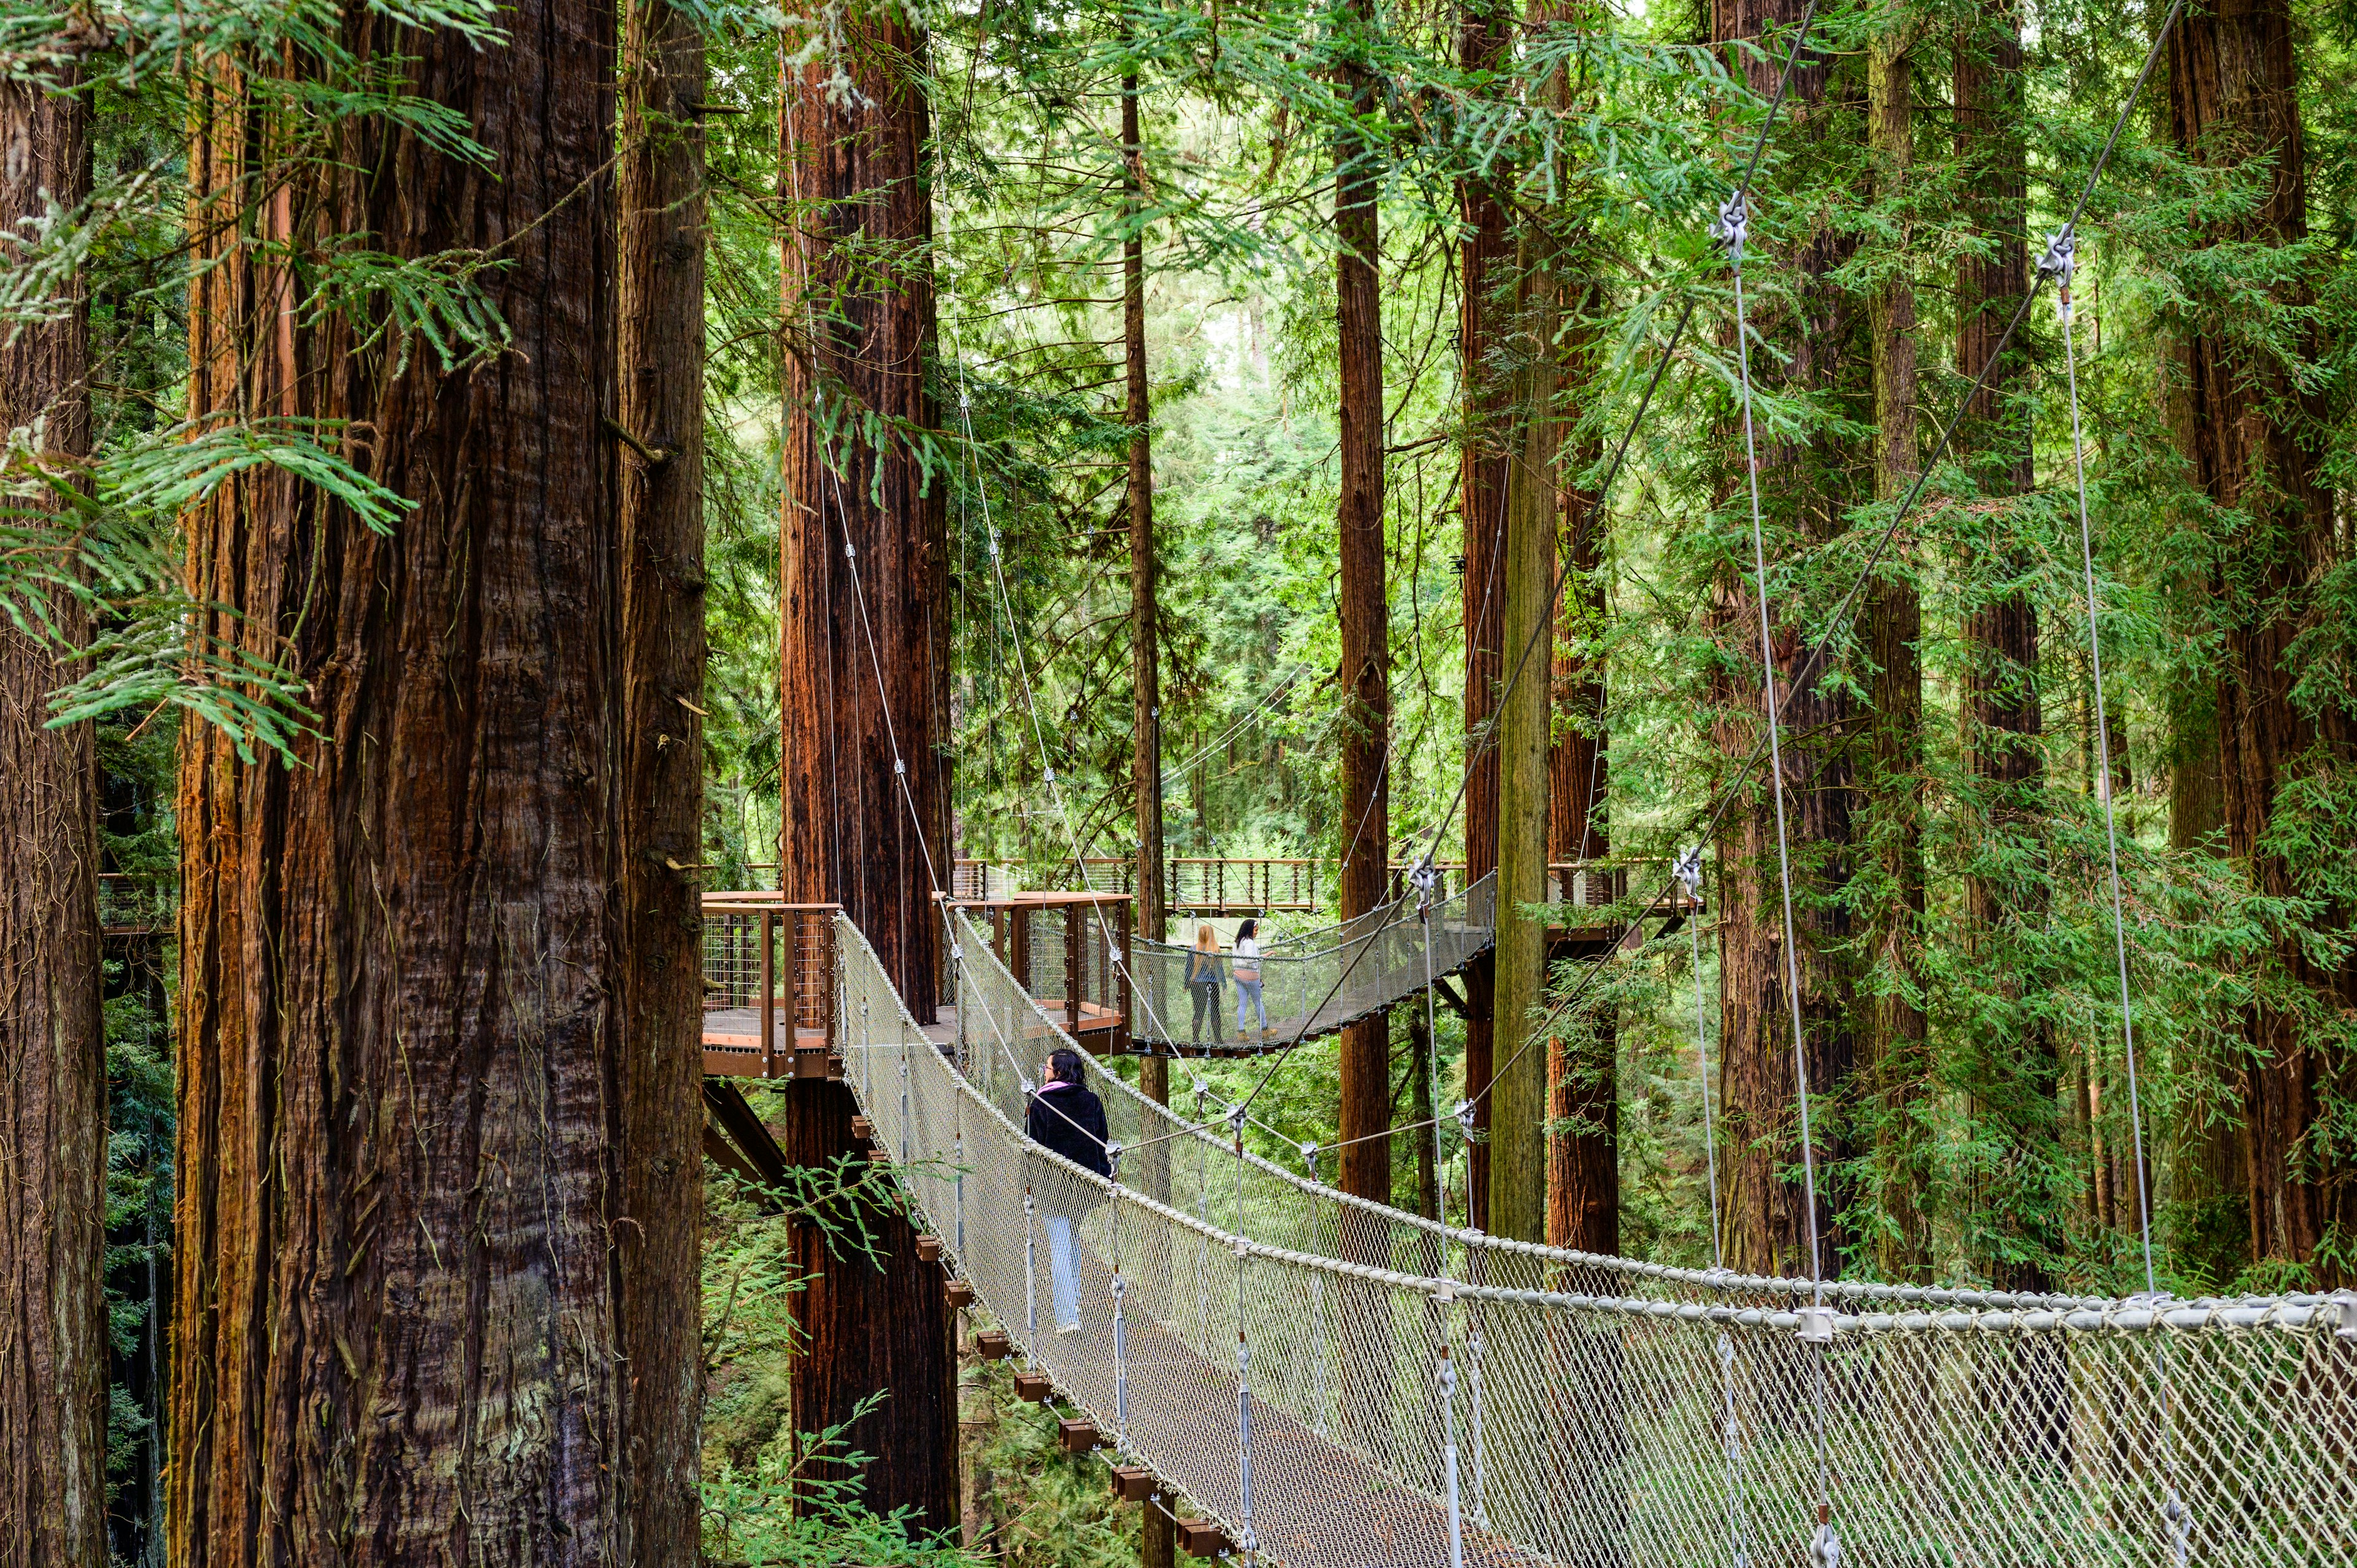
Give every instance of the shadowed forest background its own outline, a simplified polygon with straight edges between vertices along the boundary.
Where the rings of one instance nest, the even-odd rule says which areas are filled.
[[[609,1444],[669,1498],[632,1526],[641,1562],[1168,1566],[1088,1466],[970,1349],[958,1368],[959,1519],[920,1518],[861,1489],[864,1408],[830,1431],[796,1430],[793,1369],[815,1236],[839,1266],[878,1248],[888,1179],[847,1158],[762,1192],[708,1165],[698,1187],[689,1075],[635,1085],[629,1049],[694,1007],[696,890],[774,887],[817,719],[856,701],[789,650],[814,611],[782,586],[801,546],[782,518],[907,524],[891,592],[927,610],[929,668],[900,669],[931,736],[936,880],[955,857],[1016,866],[1037,887],[1073,885],[1075,855],[1329,862],[1306,929],[1392,897],[1424,853],[1478,875],[1544,837],[1544,861],[1628,865],[1632,897],[1699,848],[1709,902],[1700,938],[1474,975],[1461,1004],[1400,1009],[1296,1053],[1255,1103],[1254,1152],[1397,1207],[1528,1239],[1689,1266],[1712,1263],[1706,1075],[1728,1267],[1805,1274],[1729,274],[1708,233],[1776,90],[1801,5],[7,3],[0,9],[0,1563],[260,1561],[239,1518],[227,1424],[290,1302],[376,1243],[365,1181],[323,1155],[410,1036],[514,1037],[468,976],[576,976],[603,1089],[546,1190],[594,1168],[576,1290],[624,1348],[585,1384],[577,1453]],[[2162,17],[2145,3],[1841,0],[1813,19],[1752,201],[1746,272],[1825,1267],[1850,1276],[2185,1297],[2357,1283],[2357,10],[2287,0],[2194,0],[2138,102],[2077,229],[2071,288],[2106,712],[2091,661],[2061,337],[2050,288],[1989,360],[2126,101]],[[1480,765],[1516,650],[1501,631],[1565,572],[1534,673],[1536,795]],[[347,874],[404,819],[567,825],[544,841],[488,832],[401,885]],[[445,796],[383,759],[533,756],[530,789]],[[371,1352],[321,1326],[306,1351],[353,1420],[380,1395]],[[2108,884],[2104,803],[2115,809],[2136,1054],[2131,1111]],[[1450,1106],[1540,1032],[1523,1098],[1462,1127]],[[906,351],[882,381],[831,344],[877,300]],[[1167,1069],[1171,1102],[1225,1104],[1260,1080],[1259,1063]],[[834,847],[898,830],[901,804],[864,784],[834,802]],[[1515,1113],[1538,1174],[1528,1217],[1491,1213]],[[642,1353],[679,1396],[646,1426],[626,1370]],[[470,573],[557,584],[505,618]],[[238,1110],[317,1080],[317,1121]],[[1338,1174],[1334,1144],[1437,1119]],[[516,889],[565,883],[527,942]],[[423,1498],[350,1504],[432,1532]],[[514,1539],[553,1539],[568,1505],[522,1510]]]

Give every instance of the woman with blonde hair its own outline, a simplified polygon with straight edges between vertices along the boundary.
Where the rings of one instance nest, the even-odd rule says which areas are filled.
[[[1210,1015],[1214,1047],[1224,1043],[1222,1029],[1223,1009],[1220,992],[1225,966],[1214,930],[1209,923],[1200,925],[1195,942],[1188,956],[1184,981],[1192,1001],[1192,1041],[1196,1047],[1203,1046],[1202,1033],[1207,1009]]]

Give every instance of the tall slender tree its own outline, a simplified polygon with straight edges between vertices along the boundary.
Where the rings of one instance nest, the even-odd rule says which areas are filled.
[[[1547,884],[1556,624],[1555,582],[1565,508],[1563,388],[1566,270],[1560,238],[1534,215],[1523,221],[1515,241],[1508,456],[1501,499],[1503,539],[1502,677],[1498,701],[1497,906],[1493,1004],[1503,1044],[1492,1071],[1488,1219],[1498,1235],[1542,1241],[1547,1230],[1549,1087],[1555,1049],[1524,1048],[1544,986],[1547,958],[1545,922],[1527,911],[1552,897]],[[1549,74],[1540,95],[1557,113],[1568,103],[1567,77],[1561,69]],[[1534,25],[1555,19],[1555,9],[1538,5],[1529,15]]]
[[[1371,0],[1350,0],[1342,83],[1359,122],[1338,135],[1334,153],[1341,478],[1339,503],[1343,798],[1342,828],[1348,835],[1340,878],[1340,912],[1347,920],[1384,902],[1389,850],[1389,660],[1385,541],[1383,390],[1378,202],[1383,173],[1381,146],[1364,124],[1377,111],[1374,76],[1363,61],[1377,24]],[[1392,1193],[1391,1084],[1388,1020],[1380,1015],[1346,1026],[1340,1049],[1341,1189],[1388,1203]]]
[[[44,1568],[104,1562],[106,1320],[103,1289],[106,1055],[101,1007],[95,779],[91,725],[49,726],[48,693],[72,678],[52,648],[0,615],[0,1565]],[[87,296],[72,285],[49,320],[13,324],[0,334],[0,431],[27,430],[30,453],[46,474],[69,479],[91,450]],[[22,78],[0,83],[0,228],[16,236],[57,206],[71,213],[91,190],[91,130],[81,84],[70,68],[53,81]],[[81,641],[88,618],[71,592],[49,591],[47,609],[68,641]],[[19,476],[8,508],[42,505],[34,476]]]
[[[618,1328],[630,1371],[625,1392],[626,1443],[634,1484],[627,1498],[628,1560],[650,1565],[694,1562],[700,1535],[701,1343],[678,1326],[700,1320],[703,927],[696,867],[703,859],[705,613],[703,422],[705,189],[701,112],[707,72],[697,25],[664,0],[634,0],[625,10],[619,127],[617,424],[628,438],[617,478],[623,725],[617,870],[620,940],[621,1217],[614,1234],[623,1283]]]
[[[1466,792],[1464,832],[1469,883],[1495,871],[1498,864],[1498,755],[1490,730],[1502,670],[1504,501],[1507,463],[1503,413],[1507,390],[1499,353],[1497,295],[1509,285],[1512,252],[1504,205],[1491,182],[1470,174],[1459,180],[1458,363],[1463,402],[1459,484],[1460,535],[1463,548],[1464,720],[1470,773]],[[1494,957],[1486,951],[1467,968],[1463,1093],[1473,1103],[1476,1141],[1468,1149],[1469,1223],[1480,1230],[1488,1226],[1490,1084],[1493,1062]],[[1496,73],[1506,60],[1506,32],[1496,0],[1465,0],[1458,21],[1458,61],[1469,73]]]
[[[1133,787],[1138,834],[1136,931],[1148,940],[1166,938],[1165,839],[1162,804],[1157,567],[1154,525],[1143,222],[1145,172],[1138,76],[1132,70],[1121,81],[1125,231],[1123,241],[1125,415],[1131,433],[1125,479],[1130,543],[1134,747]],[[1141,1513],[1139,1568],[1174,1568],[1176,1530],[1168,1511],[1148,1505]],[[1168,1060],[1151,1053],[1139,1061],[1139,1090],[1157,1104],[1168,1104]],[[1168,1152],[1157,1146],[1147,1153],[1143,1177],[1149,1196],[1168,1198]]]
[[[2357,759],[2357,716],[2345,685],[2303,680],[2302,643],[2345,609],[2326,599],[2327,567],[2341,559],[2333,497],[2320,469],[2322,406],[2291,364],[2204,317],[2186,338],[2192,465],[2201,489],[2236,531],[2218,544],[2209,593],[2224,654],[2215,698],[2225,843],[2258,893],[2276,899],[2312,898],[2319,927],[2345,930],[2353,913],[2289,848],[2318,827],[2314,806]],[[2328,1128],[2347,1122],[2357,1090],[2357,1063],[2335,1037],[2357,996],[2357,960],[2320,958],[2299,921],[2277,929],[2243,1023],[2242,1098],[2252,1259],[2307,1268],[2319,1287],[2351,1283],[2352,1239],[2357,1239],[2357,1160]],[[2307,239],[2308,172],[2292,11],[2287,0],[2230,0],[2186,13],[2168,45],[2169,128],[2179,147],[2205,166],[2261,169],[2256,204],[2203,228],[2201,243],[2292,247]],[[2272,290],[2276,309],[2296,312],[2312,298],[2312,286],[2296,271]],[[2312,326],[2292,331],[2299,355],[2317,351]]]
[[[1860,1185],[1876,1213],[1870,1258],[1876,1278],[1907,1281],[1922,1279],[1930,1264],[1926,1143],[1918,1121],[1930,1088],[1926,1020],[1919,992],[1927,892],[1922,842],[1923,693],[1921,597],[1906,565],[1896,563],[1870,585],[1862,604],[1863,641],[1873,670],[1868,839],[1881,868],[1867,957],[1875,971],[1860,1009],[1860,1096],[1871,1142],[1870,1174]],[[1904,239],[1871,300],[1875,415],[1875,499],[1897,506],[1920,475],[1916,299]],[[1869,49],[1868,128],[1878,201],[1895,205],[1908,196],[1914,147],[1914,41],[1922,23],[1902,9]]]
[[[1607,520],[1601,498],[1580,487],[1577,474],[1599,456],[1599,442],[1574,431],[1565,456],[1561,507],[1562,552],[1567,570],[1553,662],[1553,732],[1550,742],[1548,857],[1553,862],[1602,861],[1609,854],[1609,764],[1604,647],[1609,609],[1605,555]],[[1617,1003],[1607,990],[1549,1040],[1545,1240],[1552,1245],[1600,1253],[1619,1252],[1620,1211]],[[1593,374],[1594,329],[1587,318],[1598,302],[1592,286],[1577,286],[1566,342],[1566,385],[1577,390]],[[1605,879],[1591,875],[1589,886],[1601,891]]]
[[[1545,921],[1527,911],[1547,900],[1548,756],[1552,726],[1550,700],[1557,532],[1560,366],[1555,347],[1557,302],[1549,246],[1526,235],[1517,255],[1523,275],[1515,327],[1518,360],[1514,402],[1519,431],[1506,480],[1503,639],[1507,682],[1501,690],[1498,727],[1499,786],[1495,1010],[1501,1041],[1492,1079],[1488,1218],[1497,1235],[1535,1242],[1545,1237],[1548,1055],[1525,1047],[1543,990],[1546,959]]]
[[[1166,935],[1157,619],[1157,567],[1155,551],[1144,250],[1145,170],[1137,76],[1133,70],[1122,79],[1122,134],[1125,226],[1122,242],[1125,413],[1130,431],[1125,486],[1130,552],[1133,699],[1133,793],[1137,832],[1136,931],[1157,942]],[[1168,1077],[1162,1058],[1148,1057],[1145,1065]]]
[[[1774,605],[1770,650],[1782,709],[1781,780],[1760,768],[1752,800],[1730,814],[1717,850],[1722,976],[1721,1101],[1727,1130],[1721,1167],[1729,1265],[1749,1272],[1806,1273],[1812,1272],[1799,1142],[1790,970],[1797,967],[1805,1074],[1812,1104],[1817,1198],[1818,1269],[1832,1274],[1844,1252],[1836,1181],[1847,1153],[1831,1096],[1848,1082],[1854,1054],[1850,990],[1842,955],[1852,935],[1843,898],[1852,849],[1852,709],[1846,684],[1785,605]],[[1793,242],[1776,250],[1777,267],[1792,280],[1791,310],[1770,309],[1753,293],[1753,382],[1791,392],[1857,402],[1864,361],[1856,339],[1863,314],[1834,275],[1855,252],[1856,236],[1828,226],[1797,227]],[[1714,585],[1713,627],[1722,648],[1714,666],[1715,741],[1731,769],[1750,757],[1767,722],[1738,410],[1728,420],[1730,527]],[[1760,433],[1760,487],[1771,550],[1781,553],[1825,544],[1855,501],[1852,476],[1866,465],[1829,435],[1788,438]],[[1767,46],[1742,64],[1755,92],[1772,95],[1804,6],[1791,0],[1714,0],[1711,16],[1715,39],[1762,39]],[[1779,137],[1790,158],[1821,142],[1833,64],[1814,44],[1793,73]],[[1784,949],[1775,810],[1769,790],[1782,789],[1792,852],[1797,948],[1789,968]],[[1755,199],[1749,256],[1769,254],[1761,215],[1779,197],[1765,188]]]
[[[411,117],[349,121],[331,160],[269,165],[293,93],[250,91],[232,75],[200,77],[188,164],[196,201],[188,407],[198,421],[268,413],[341,441],[406,509],[385,528],[283,468],[242,471],[188,513],[188,586],[207,634],[298,673],[317,717],[290,766],[246,759],[217,731],[186,732],[177,816],[184,851],[178,1055],[179,1119],[168,1557],[193,1566],[343,1560],[361,1541],[379,1563],[612,1563],[625,1545],[631,1478],[614,1224],[620,1211],[619,932],[614,911],[621,721],[613,396],[613,8],[569,0],[525,0],[503,13],[505,45],[353,12],[339,39],[360,60],[453,113],[490,161],[464,156]],[[513,338],[509,351],[456,367],[384,321],[296,308],[308,245],[360,231],[397,257],[499,254],[484,284]],[[302,71],[312,57],[292,55],[253,69]]]
[[[1965,886],[1968,936],[1991,976],[1987,1005],[1971,1031],[1969,1075],[1978,1113],[1996,1128],[2005,1166],[1983,1179],[1972,1222],[1980,1262],[2005,1289],[2044,1291],[2061,1246],[2052,1188],[2060,1155],[2057,1099],[2060,1058],[2032,961],[2046,917],[2048,835],[2037,607],[2024,582],[2032,568],[2010,512],[1989,510],[1978,557],[1986,581],[1975,588],[1965,614],[1964,740],[1984,823]],[[1959,260],[1957,369],[1971,379],[1988,362],[2029,285],[2021,41],[2012,0],[1994,0],[1955,44],[1955,136],[1976,248]],[[1958,433],[1983,493],[2002,498],[2026,493],[2032,480],[2029,426],[2019,399],[2027,356],[2016,346],[1999,358]]]
[[[919,440],[939,424],[928,378],[936,346],[923,35],[904,9],[886,1],[847,15],[838,52],[784,68],[780,152],[785,184],[784,307],[788,352],[784,413],[781,631],[783,743],[781,887],[791,900],[840,903],[879,955],[915,1018],[933,1017],[942,928],[931,894],[946,875],[947,842],[935,727],[946,711],[946,487],[927,474]],[[796,1256],[811,1280],[794,1305],[809,1349],[795,1360],[792,1420],[801,1433],[849,1423],[845,1440],[873,1458],[864,1473],[866,1498],[883,1512],[904,1506],[940,1529],[957,1520],[954,1368],[938,1271],[917,1262],[908,1217],[896,1208],[878,1215],[879,1259],[833,1256],[818,1226],[800,1228]],[[852,1096],[841,1084],[794,1085],[780,1145],[790,1162],[817,1168],[854,1151]],[[888,1397],[856,1422],[852,1419],[879,1390]]]

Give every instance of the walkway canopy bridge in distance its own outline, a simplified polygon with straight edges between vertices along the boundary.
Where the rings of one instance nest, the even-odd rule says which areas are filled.
[[[1021,1130],[1040,1038],[1060,1036],[964,911],[950,910],[958,1012],[949,1039],[909,1020],[856,929],[837,919],[837,1036],[873,1138],[945,1249],[946,1261],[1115,1459],[1147,1467],[1240,1550],[1299,1568],[1449,1568],[1456,1563],[1933,1565],[2288,1568],[2351,1562],[2357,1542],[2357,1297],[2287,1296],[2205,1301],[2024,1296],[1857,1282],[1813,1283],[1679,1269],[1501,1241],[1347,1197],[1245,1153],[1201,1085],[1168,1112],[1101,1072],[1115,1176],[1103,1180],[1029,1143]],[[1083,1325],[1071,1335],[1052,1332],[1050,1219],[1072,1231]]]
[[[1260,969],[1269,1028],[1243,1039],[1223,1022],[1210,1039],[1196,1040],[1186,979],[1190,961],[1187,943],[1152,941],[1134,934],[1131,906],[1114,870],[1128,862],[1090,862],[1090,890],[1017,892],[1010,869],[982,861],[961,861],[950,905],[970,911],[998,960],[1063,1027],[1091,1054],[1139,1050],[1187,1056],[1253,1054],[1338,1032],[1348,1024],[1408,1000],[1434,981],[1445,1004],[1461,1014],[1466,1004],[1446,982],[1495,942],[1494,874],[1436,900],[1431,910],[1432,951],[1427,970],[1423,912],[1415,894],[1403,896],[1350,921],[1292,935],[1264,927]],[[1592,956],[1633,939],[1648,918],[1663,918],[1665,931],[1701,909],[1701,897],[1682,886],[1647,910],[1625,902],[1632,861],[1552,865],[1548,880],[1563,922],[1548,931],[1554,957]],[[1220,954],[1222,1015],[1233,1008],[1232,955]],[[1318,864],[1304,862],[1238,863],[1246,865]],[[1115,951],[1127,953],[1126,964],[1111,961]],[[729,893],[715,900],[758,897]]]

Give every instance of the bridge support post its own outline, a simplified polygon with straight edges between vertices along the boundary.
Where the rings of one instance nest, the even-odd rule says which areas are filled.
[[[759,990],[758,1015],[762,1054],[762,1076],[765,1079],[776,1077],[775,1001],[775,979],[776,915],[770,910],[762,910],[758,918],[759,950],[758,972]]]
[[[1446,1336],[1447,1298],[1440,1303],[1443,1315],[1443,1339],[1439,1348],[1437,1375],[1444,1408],[1443,1489],[1448,1519],[1449,1568],[1463,1568],[1462,1525],[1458,1484],[1458,1456],[1456,1437],[1455,1390],[1456,1374]]]
[[[1025,1228],[1024,1262],[1026,1300],[1026,1369],[1037,1370],[1039,1365],[1039,1339],[1037,1321],[1035,1200],[1027,1182],[1024,1199]]]

